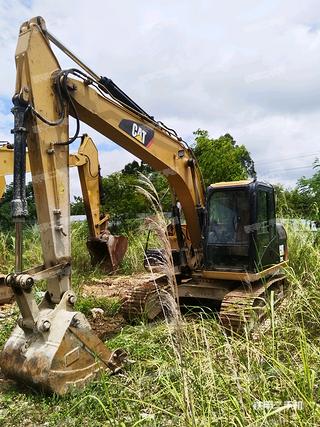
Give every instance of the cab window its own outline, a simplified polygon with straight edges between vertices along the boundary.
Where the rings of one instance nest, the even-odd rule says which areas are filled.
[[[208,244],[226,245],[227,244],[242,245],[248,243],[249,239],[248,225],[250,220],[249,213],[249,206],[248,193],[244,190],[220,190],[213,192],[210,198],[208,209],[209,218],[208,237]]]

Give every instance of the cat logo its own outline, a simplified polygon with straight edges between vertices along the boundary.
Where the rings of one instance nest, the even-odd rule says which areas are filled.
[[[153,137],[154,137],[154,131],[143,124],[137,123],[131,120],[123,119],[120,123],[119,125],[120,129],[121,129],[134,138],[146,147],[148,147],[151,145]]]
[[[133,123],[132,126],[132,136],[143,144],[145,143],[145,137],[147,133],[146,131],[142,129],[142,127],[135,123]]]

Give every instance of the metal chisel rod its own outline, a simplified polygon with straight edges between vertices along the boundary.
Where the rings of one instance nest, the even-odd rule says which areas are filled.
[[[26,191],[26,141],[27,131],[24,125],[25,117],[28,107],[26,103],[22,101],[19,95],[13,97],[14,106],[12,109],[14,116],[14,128],[12,132],[14,135],[14,169],[13,190],[12,211],[12,215],[15,226],[15,272],[21,272],[23,268],[23,224],[27,214]]]

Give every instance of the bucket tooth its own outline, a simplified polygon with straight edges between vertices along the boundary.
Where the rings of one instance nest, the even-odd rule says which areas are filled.
[[[52,392],[62,395],[74,388],[82,388],[90,381],[106,370],[116,371],[120,369],[125,360],[126,355],[123,351],[117,350],[111,353],[92,331],[88,322],[82,313],[69,311],[58,306],[53,310],[43,310],[40,314],[41,319],[36,325],[50,325],[47,331],[39,326],[33,330],[23,329],[17,325],[5,346],[0,356],[0,363],[1,369],[5,376],[27,384],[47,392]]]

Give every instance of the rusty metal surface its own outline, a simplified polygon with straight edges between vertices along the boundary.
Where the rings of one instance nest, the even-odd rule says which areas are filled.
[[[127,237],[123,236],[114,236],[110,233],[107,234],[105,233],[102,238],[92,238],[88,239],[87,243],[87,247],[89,251],[91,257],[91,261],[93,265],[99,265],[107,272],[115,271],[122,260],[126,252],[128,245],[128,241]]]
[[[152,280],[136,285],[126,292],[126,295],[122,302],[121,312],[125,318],[131,321],[138,317],[145,316],[150,320],[152,320],[161,313],[163,308],[161,298],[164,292],[169,290],[166,277],[162,275],[156,280]]]
[[[0,275],[0,305],[10,302],[14,299],[14,295],[12,291],[5,283],[5,275]]]
[[[53,309],[47,308],[45,304],[40,305],[39,315],[33,328],[25,327],[23,323],[19,322],[6,343],[0,355],[0,367],[5,376],[30,385],[43,391],[52,392],[63,395],[73,388],[82,387],[102,372],[110,369],[114,371],[120,369],[125,359],[124,351],[111,352],[92,331],[89,323],[82,313],[74,312],[70,303],[70,298],[74,296],[70,290],[63,295],[60,303]]]
[[[178,287],[178,294],[180,298],[186,298],[209,299],[218,301],[222,301],[226,294],[236,287],[237,282],[218,280],[204,279],[200,276],[195,275],[188,280],[182,282]]]
[[[52,392],[62,395],[68,392],[73,388],[81,388],[108,368],[115,372],[124,363],[125,353],[115,354],[106,348],[104,344],[92,333],[91,329],[82,313],[66,312],[60,313],[56,322],[52,321],[52,332],[25,332],[18,325],[4,347],[0,357],[1,369],[5,376],[30,385],[45,392]]]
[[[237,331],[241,331],[247,324],[247,327],[252,327],[254,323],[262,319],[267,314],[267,298],[270,290],[274,289],[276,294],[275,303],[277,304],[283,297],[283,289],[285,282],[285,276],[283,275],[270,276],[267,280],[246,284],[242,284],[234,290],[225,295],[222,301],[220,309],[220,319],[222,324],[228,328]]]

